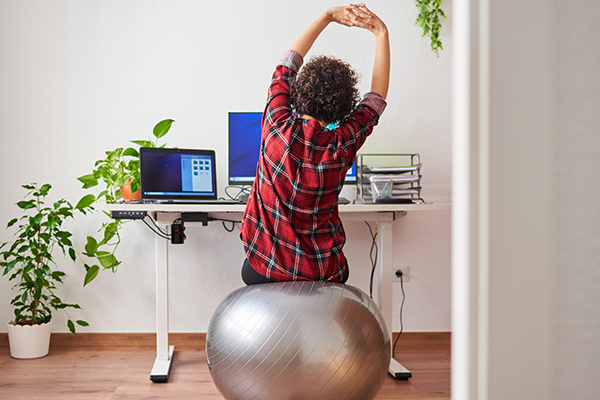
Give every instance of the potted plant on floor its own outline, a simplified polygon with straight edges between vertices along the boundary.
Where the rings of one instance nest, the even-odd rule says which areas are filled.
[[[72,234],[63,228],[63,222],[73,218],[74,208],[65,198],[46,206],[45,199],[52,186],[48,184],[38,185],[34,183],[22,187],[28,191],[23,200],[17,203],[22,215],[11,220],[6,229],[16,228],[13,241],[0,243],[0,266],[3,270],[3,276],[9,275],[9,281],[15,281],[13,288],[18,293],[11,301],[15,317],[13,321],[8,322],[8,331],[11,356],[15,358],[33,358],[45,356],[48,352],[52,319],[52,310],[80,309],[80,305],[63,302],[55,293],[57,283],[63,283],[62,279],[66,274],[57,268],[53,250],[58,246],[64,255],[68,253],[73,262],[77,257],[70,238]],[[80,320],[73,321],[69,315],[67,325],[71,332],[75,333],[75,325],[88,326],[87,322]]]
[[[84,213],[93,210],[93,205],[102,199],[108,204],[113,204],[123,200],[139,200],[140,181],[139,162],[139,150],[129,147],[106,151],[106,158],[96,161],[94,170],[89,174],[76,178],[83,184],[83,188],[87,189],[95,187],[102,183],[105,188],[97,195],[89,194],[82,197],[75,207]],[[101,269],[109,269],[115,272],[120,262],[116,257],[115,253],[120,243],[119,232],[125,220],[113,220],[108,212],[105,212],[110,221],[103,223],[100,229],[101,240],[88,236],[83,254],[95,260],[98,264],[90,265],[84,263],[86,274],[84,281],[84,286],[90,283],[98,274]],[[142,147],[166,147],[166,142],[159,146],[159,140],[167,134],[174,120],[166,119],[156,124],[153,130],[154,140],[135,140],[131,142]],[[134,193],[133,197],[127,196]]]

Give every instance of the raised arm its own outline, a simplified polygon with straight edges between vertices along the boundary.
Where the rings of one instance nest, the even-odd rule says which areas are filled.
[[[322,13],[316,20],[311,23],[292,45],[290,49],[296,51],[304,58],[317,38],[330,22],[334,22],[351,27],[354,26],[366,29],[370,31],[375,35],[376,41],[376,50],[371,85],[371,91],[380,94],[385,101],[387,97],[389,86],[390,64],[390,51],[388,30],[386,25],[377,15],[367,8],[364,3],[330,8]]]
[[[380,94],[384,100],[386,99],[389,87],[390,65],[390,50],[388,30],[387,27],[383,21],[363,4],[361,8],[363,12],[370,16],[369,24],[372,26],[366,29],[370,30],[375,35],[376,41],[376,50],[371,85],[371,91]]]
[[[311,23],[292,45],[290,49],[296,51],[304,58],[317,38],[330,22],[334,22],[351,27],[355,26],[367,29],[372,29],[375,27],[369,23],[371,16],[362,11],[361,7],[366,8],[365,4],[351,4],[347,6],[333,7],[323,12],[316,20]]]

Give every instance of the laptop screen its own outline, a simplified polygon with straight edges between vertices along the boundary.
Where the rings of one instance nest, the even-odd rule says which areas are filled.
[[[142,200],[148,199],[153,200],[217,200],[215,151],[211,150],[179,149],[166,148],[140,148],[140,175]]]

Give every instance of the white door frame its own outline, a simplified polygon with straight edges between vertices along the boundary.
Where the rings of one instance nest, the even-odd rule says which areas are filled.
[[[553,314],[552,288],[553,282],[553,233],[552,229],[553,161],[553,3],[545,0],[453,0],[453,120],[452,337],[452,398],[457,400],[518,399],[551,399],[553,384],[552,348]]]

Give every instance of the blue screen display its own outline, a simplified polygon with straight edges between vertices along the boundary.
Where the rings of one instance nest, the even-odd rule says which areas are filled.
[[[229,112],[229,185],[251,185],[255,178],[261,143],[261,128],[262,112]],[[356,165],[354,163],[346,176],[345,182],[356,182]]]
[[[248,185],[252,184],[255,178],[261,143],[261,123],[262,113],[256,112],[254,113],[229,113],[229,184]]]

